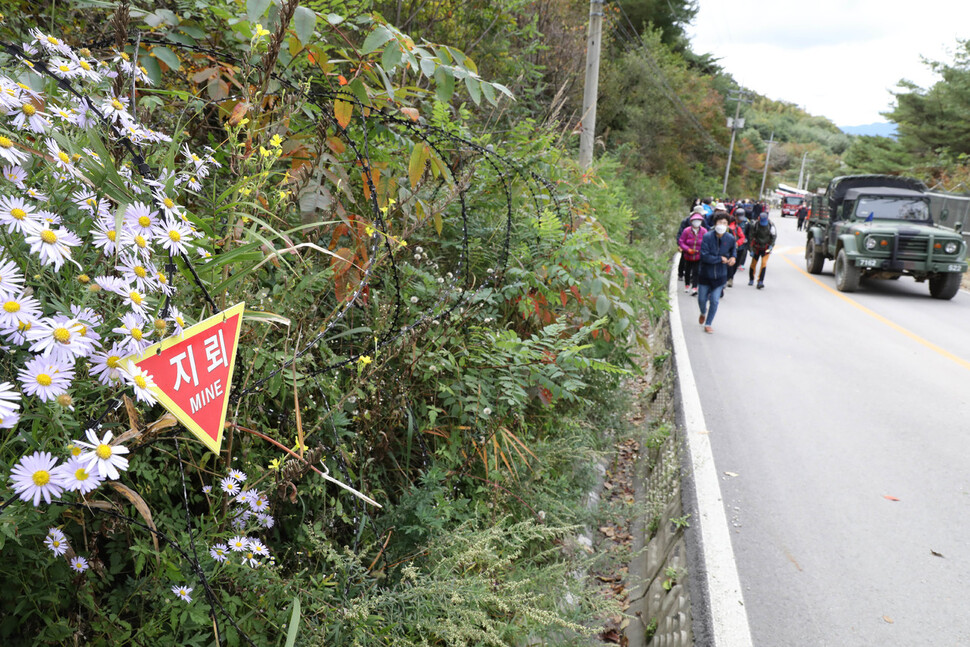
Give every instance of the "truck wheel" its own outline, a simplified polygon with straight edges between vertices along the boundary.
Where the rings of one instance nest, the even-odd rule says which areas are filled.
[[[955,296],[961,287],[962,273],[947,273],[945,274],[939,274],[929,279],[929,288],[931,296],[936,299],[949,300]]]
[[[825,259],[824,255],[818,250],[814,239],[809,238],[806,247],[806,268],[808,273],[817,275],[821,273]]]
[[[853,265],[848,259],[844,249],[840,249],[835,261],[835,276],[837,289],[842,292],[852,292],[856,291],[859,285],[861,274],[860,270]]]

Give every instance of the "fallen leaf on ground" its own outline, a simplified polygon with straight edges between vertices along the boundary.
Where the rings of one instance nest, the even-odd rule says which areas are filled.
[[[739,476],[739,474],[734,472],[729,471],[725,471],[724,474],[731,477],[735,477]]]
[[[937,557],[944,558],[944,555],[936,551],[931,549],[931,551],[930,551],[932,555]]]
[[[896,502],[900,501],[900,499],[896,497],[889,495],[883,495],[885,499]]]
[[[895,622],[888,616],[884,615],[882,618],[887,623],[892,624]]]

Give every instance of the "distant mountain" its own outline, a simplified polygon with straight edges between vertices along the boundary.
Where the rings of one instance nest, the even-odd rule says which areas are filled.
[[[844,133],[852,135],[862,135],[879,136],[895,138],[897,133],[897,128],[896,124],[885,122],[877,122],[869,124],[853,126],[841,126],[839,127]]]

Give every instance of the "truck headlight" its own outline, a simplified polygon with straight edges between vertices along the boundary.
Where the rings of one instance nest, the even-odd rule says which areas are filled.
[[[864,245],[867,250],[873,250],[878,246],[878,241],[874,237],[868,236],[865,240]]]
[[[959,243],[956,241],[949,241],[944,244],[943,251],[947,254],[954,254],[958,251],[959,247]]]

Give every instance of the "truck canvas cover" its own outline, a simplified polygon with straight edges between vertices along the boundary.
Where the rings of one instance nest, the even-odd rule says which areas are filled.
[[[890,188],[903,189],[921,193],[926,191],[927,187],[922,181],[911,178],[883,175],[862,175],[860,176],[837,177],[830,182],[826,196],[829,208],[833,209],[844,200],[848,191],[855,188],[870,189],[864,193],[874,194],[876,186]]]

